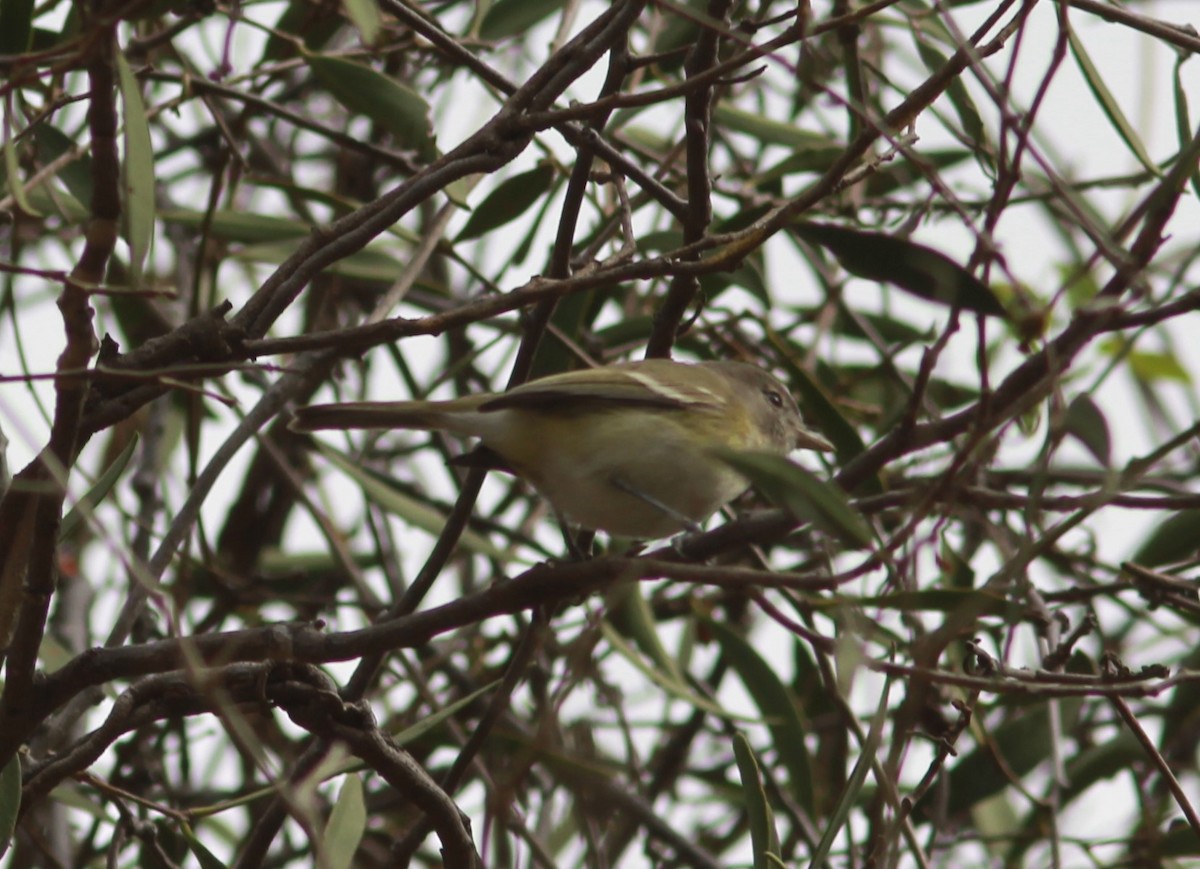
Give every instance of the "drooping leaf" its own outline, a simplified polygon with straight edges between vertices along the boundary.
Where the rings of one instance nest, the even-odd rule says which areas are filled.
[[[1200,547],[1200,509],[1181,510],[1155,526],[1151,534],[1141,545],[1131,560],[1140,565],[1148,567],[1156,567],[1185,560],[1192,557]]]
[[[772,454],[746,451],[720,450],[719,457],[746,477],[772,501],[790,512],[797,518],[806,520],[855,548],[869,548],[873,545],[874,537],[868,524],[851,506],[844,492],[834,484],[819,480],[812,474],[784,457]]]
[[[354,863],[354,858],[365,831],[367,819],[362,780],[357,773],[349,773],[345,777],[324,830],[321,852],[324,858],[324,864],[331,869],[349,869]]]
[[[791,123],[777,120],[766,115],[747,111],[725,102],[719,102],[713,112],[714,121],[719,125],[744,134],[759,141],[764,145],[778,145],[797,150],[806,150],[819,147],[827,147],[833,144],[828,136],[810,131]]]
[[[481,39],[491,41],[498,41],[527,31],[563,7],[563,0],[497,0],[488,10],[480,24],[478,34]]]
[[[6,115],[4,122],[3,152],[4,168],[4,181],[14,200],[22,212],[31,217],[39,218],[43,216],[40,211],[35,208],[28,196],[21,175],[20,167],[15,145],[11,133],[10,118]]]
[[[348,17],[359,31],[362,42],[366,45],[375,45],[381,26],[380,11],[376,0],[343,0],[343,5]]]
[[[742,791],[749,823],[754,860],[754,869],[770,869],[781,862],[779,840],[772,811],[762,779],[760,769],[752,748],[745,735],[739,732],[733,736],[734,755],[742,785]]]
[[[373,68],[338,57],[319,54],[307,54],[306,59],[318,80],[337,101],[352,112],[366,116],[393,134],[401,146],[415,151],[421,160],[430,161],[438,157],[428,103],[415,91]]]
[[[957,114],[967,140],[982,145],[987,142],[986,128],[965,84],[958,76],[951,80],[945,94]],[[947,65],[947,57],[925,39],[918,39],[917,46],[921,58],[932,73]],[[981,147],[980,153],[987,151]]]
[[[121,452],[105,470],[90,489],[80,498],[78,502],[63,518],[60,525],[59,536],[60,541],[68,539],[96,506],[101,502],[118,480],[137,446],[139,439],[135,432]]]
[[[802,239],[829,249],[847,271],[859,277],[893,284],[921,298],[947,305],[960,307],[979,314],[1004,316],[1004,308],[989,287],[946,256],[926,246],[881,233],[862,231],[834,225],[800,222],[794,225],[794,230]]]
[[[625,583],[614,586],[608,595],[609,622],[626,637],[632,640],[639,649],[676,682],[684,683],[684,676],[674,658],[668,654],[659,634],[659,626],[647,601],[642,593],[640,583]]]
[[[721,647],[726,659],[737,673],[767,724],[776,754],[788,773],[790,790],[799,804],[811,815],[813,811],[813,783],[805,737],[805,730],[795,698],[780,679],[775,670],[745,638],[720,621],[705,618],[704,623]]]
[[[1162,172],[1150,157],[1133,125],[1125,116],[1115,98],[1105,84],[1099,70],[1092,61],[1075,31],[1072,27],[1068,32],[1069,45],[1087,84],[1117,133],[1140,163],[1152,174],[1161,177]]]
[[[882,739],[884,725],[887,719],[889,693],[891,681],[889,677],[885,682],[875,714],[872,718],[871,725],[854,768],[850,774],[834,812],[825,824],[822,837],[813,853],[811,866],[825,866],[825,861],[841,829],[848,821],[850,812],[856,803],[872,767]]]
[[[477,238],[516,219],[545,196],[556,175],[554,167],[548,164],[542,164],[533,169],[507,179],[496,187],[474,210],[458,237],[459,242]]]
[[[1081,393],[1074,398],[1068,407],[1064,424],[1066,432],[1076,438],[1088,449],[1101,465],[1108,467],[1111,453],[1111,441],[1107,422],[1101,410],[1089,396]]]
[[[129,284],[136,289],[141,286],[142,271],[152,245],[155,214],[155,163],[146,110],[138,83],[123,53],[117,52],[118,85],[124,110],[124,138],[125,150],[122,168],[124,225],[130,250],[129,263]]]
[[[181,835],[202,869],[227,869],[227,865],[209,850],[202,842],[190,825],[184,824],[180,827]]]

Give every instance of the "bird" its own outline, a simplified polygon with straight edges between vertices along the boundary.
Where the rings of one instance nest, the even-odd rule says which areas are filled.
[[[748,488],[750,482],[720,457],[721,450],[760,451],[783,456],[798,448],[832,452],[833,444],[806,426],[792,394],[773,374],[753,364],[727,360],[692,363],[654,358],[581,369],[536,379],[499,393],[480,393],[443,401],[418,400],[321,404],[297,408],[290,428],[302,432],[336,429],[392,429],[439,430],[479,440],[491,467],[503,467],[529,482],[569,523],[621,537],[652,540],[699,528],[705,520]]]

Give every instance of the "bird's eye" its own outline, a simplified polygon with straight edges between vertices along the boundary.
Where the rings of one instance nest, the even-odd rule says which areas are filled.
[[[782,408],[784,404],[783,398],[779,392],[772,390],[767,390],[763,393],[770,404],[777,408]]]

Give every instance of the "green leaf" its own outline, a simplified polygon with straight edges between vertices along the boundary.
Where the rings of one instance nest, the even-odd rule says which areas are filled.
[[[987,143],[987,132],[980,115],[962,79],[956,76],[951,81],[946,91],[946,95],[957,114],[967,141],[983,146]],[[918,39],[917,46],[921,59],[932,73],[946,66],[947,57],[923,39]]]
[[[131,458],[138,443],[138,436],[134,434],[121,452],[61,521],[59,535],[59,541],[68,539],[114,486]]]
[[[769,869],[772,865],[771,857],[781,860],[779,840],[771,807],[763,784],[759,767],[752,748],[744,734],[737,732],[733,738],[734,754],[739,773],[750,830],[755,869]]]
[[[900,612],[919,612],[958,613],[969,611],[972,617],[990,616],[1009,618],[1021,618],[1022,607],[1002,594],[985,590],[959,589],[923,589],[862,597],[838,595],[811,602],[812,608],[835,610],[847,607],[858,609],[877,608]]]
[[[1191,558],[1200,546],[1200,509],[1190,509],[1181,511],[1157,524],[1154,531],[1130,560],[1142,566],[1153,567],[1184,561]]]
[[[841,156],[845,148],[845,144],[827,144],[802,147],[776,164],[756,175],[754,183],[758,187],[769,187],[780,179],[797,174],[824,173]]]
[[[882,739],[883,730],[887,717],[891,678],[887,677],[878,707],[854,768],[847,782],[834,812],[825,824],[822,837],[813,853],[810,865],[815,866],[824,865],[839,832],[847,822],[851,810],[856,803],[866,780],[866,776],[871,769]]]
[[[548,164],[542,164],[533,169],[509,178],[497,186],[473,212],[456,240],[461,241],[477,238],[500,226],[505,225],[523,214],[545,194],[556,177],[555,167]]]
[[[787,771],[792,794],[799,804],[812,817],[814,812],[813,782],[805,739],[805,729],[794,696],[778,677],[774,669],[746,639],[721,622],[704,617],[703,622],[720,645],[725,658],[733,668],[751,696],[768,727],[777,756]]]
[[[22,776],[19,752],[13,756],[0,773],[0,856],[6,853],[11,844],[19,816],[22,792]]]
[[[18,55],[30,50],[33,30],[32,24],[34,5],[33,0],[0,0],[0,55]]]
[[[58,167],[56,174],[67,190],[79,203],[90,203],[92,199],[93,182],[92,175],[92,161],[90,155],[85,151],[70,162]],[[53,162],[74,149],[76,143],[59,129],[46,123],[36,125],[32,130],[38,162],[45,165]]]
[[[139,85],[123,53],[117,52],[118,85],[124,110],[124,139],[125,149],[122,177],[124,193],[124,222],[129,249],[129,283],[135,290],[142,285],[142,271],[152,245],[155,213],[155,187],[154,154],[146,112]]]
[[[346,776],[325,828],[322,840],[321,853],[324,859],[322,865],[332,869],[350,869],[354,862],[353,858],[359,847],[366,827],[366,814],[362,781],[359,775],[351,773]]]
[[[639,649],[676,682],[683,683],[685,678],[674,658],[668,654],[659,634],[659,626],[647,601],[642,593],[640,583],[623,583],[613,587],[607,596],[609,622],[626,637],[632,640]]]
[[[723,720],[757,723],[755,717],[734,712],[717,702],[697,692],[675,675],[674,671],[668,671],[653,665],[628,643],[611,623],[606,620],[601,623],[601,634],[611,647],[646,678],[663,689],[673,697],[716,716]]]
[[[389,284],[395,281],[402,268],[403,260],[393,250],[368,248],[357,251],[334,262],[322,269],[323,273],[361,281]],[[237,260],[278,265],[294,253],[296,245],[281,241],[261,244],[247,245],[232,255]]]
[[[404,746],[417,741],[427,733],[439,727],[446,721],[484,696],[501,685],[502,679],[497,679],[445,706],[423,717],[414,724],[395,734],[392,740],[399,746]]]
[[[202,869],[227,869],[227,865],[217,858],[200,840],[190,825],[182,824],[180,828],[180,833]]]
[[[990,288],[945,255],[923,245],[880,233],[856,230],[834,225],[799,222],[794,225],[794,231],[804,240],[828,248],[847,271],[862,278],[891,283],[923,299],[962,308],[979,314],[1004,316],[1004,309]]]
[[[563,0],[499,0],[489,8],[480,25],[478,34],[481,39],[489,41],[496,41],[519,34],[524,33],[563,7]]]
[[[1108,467],[1111,453],[1111,441],[1107,422],[1101,410],[1086,393],[1075,396],[1068,407],[1064,424],[1065,431],[1080,441],[1103,466]]]
[[[1164,835],[1159,844],[1157,851],[1161,856],[1179,858],[1200,857],[1200,835],[1188,823],[1176,823],[1171,825],[1170,830]]]
[[[767,453],[721,449],[717,451],[717,455],[749,480],[773,502],[792,513],[797,518],[809,521],[823,530],[836,536],[848,545],[857,548],[872,548],[874,537],[869,525],[851,506],[844,492],[834,484],[824,482],[785,457]]]
[[[1190,373],[1174,353],[1136,350],[1129,353],[1128,359],[1132,372],[1137,379],[1150,384],[1165,381],[1190,384],[1192,380]]]
[[[1142,165],[1156,177],[1162,177],[1162,172],[1150,157],[1132,125],[1124,115],[1112,93],[1108,90],[1096,68],[1073,29],[1068,29],[1068,36],[1070,48],[1090,89],[1119,136]]]
[[[1174,69],[1173,84],[1176,124],[1181,150],[1188,149],[1192,136],[1192,131],[1187,94],[1187,89],[1182,78],[1181,68],[1183,63],[1192,56],[1190,52],[1180,51]],[[1194,165],[1191,174],[1191,182],[1194,195],[1200,198],[1200,165]]]
[[[759,141],[764,145],[778,145],[797,150],[807,150],[828,148],[835,143],[826,135],[815,133],[798,126],[794,123],[775,120],[765,115],[750,112],[737,108],[726,102],[719,102],[712,113],[716,123],[729,129],[749,136]]]
[[[381,27],[381,21],[380,12],[376,0],[343,0],[343,5],[347,16],[358,30],[362,42],[366,45],[375,45]]]
[[[337,57],[318,54],[307,54],[306,59],[318,80],[338,102],[352,112],[364,115],[392,133],[401,147],[415,151],[420,159],[429,162],[438,156],[428,104],[416,91],[369,67]]]

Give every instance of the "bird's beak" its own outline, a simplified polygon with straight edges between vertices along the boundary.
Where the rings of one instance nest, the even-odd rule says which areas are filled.
[[[806,449],[827,452],[834,452],[836,447],[820,435],[802,426],[796,428],[795,449]]]

